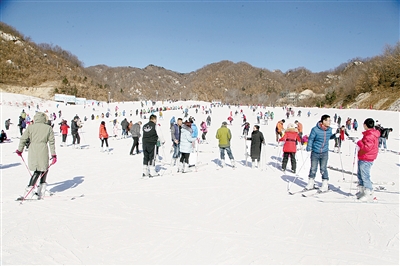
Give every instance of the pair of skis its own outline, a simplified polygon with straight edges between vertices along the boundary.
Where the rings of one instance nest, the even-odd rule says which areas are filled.
[[[289,195],[301,194],[302,197],[311,197],[330,192],[334,191],[330,189],[329,189],[326,191],[321,191],[320,188],[315,187],[312,189],[303,189],[299,191],[294,192],[288,191]],[[313,193],[310,193],[311,192]]]

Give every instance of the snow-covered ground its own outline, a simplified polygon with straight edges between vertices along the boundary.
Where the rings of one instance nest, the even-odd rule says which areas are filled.
[[[372,181],[382,189],[374,191],[378,201],[374,203],[357,203],[348,195],[356,192],[355,176],[329,169],[331,193],[303,198],[301,194],[289,195],[287,190],[298,191],[305,186],[310,165],[308,152],[302,151],[297,152],[297,168],[299,175],[294,184],[295,174],[280,172],[282,149],[275,147],[275,124],[284,117],[287,124],[297,119],[304,124],[304,131],[307,135],[323,114],[341,115],[343,123],[347,117],[356,118],[360,124],[358,132],[350,132],[352,136],[361,136],[362,124],[367,117],[379,120],[384,127],[392,127],[388,142],[388,149],[399,152],[399,113],[386,111],[301,108],[303,116],[287,119],[282,108],[264,108],[275,113],[275,119],[259,128],[267,139],[265,171],[244,166],[244,141],[240,137],[242,130],[240,116],[234,117],[233,125],[229,126],[233,134],[232,149],[237,167],[218,170],[219,154],[215,132],[236,107],[212,107],[212,123],[207,136],[208,144],[199,144],[198,161],[208,163],[197,172],[142,179],[142,155],[129,156],[133,138],[108,140],[113,153],[100,152],[98,134],[101,119],[87,120],[81,131],[81,145],[87,148],[79,150],[68,147],[60,147],[61,139],[57,124],[55,128],[58,162],[49,169],[48,189],[56,194],[41,201],[27,201],[22,204],[14,200],[23,193],[29,179],[29,174],[22,160],[14,153],[19,143],[17,124],[22,108],[33,117],[37,102],[41,104],[40,109],[61,114],[69,123],[77,113],[81,117],[106,113],[107,105],[91,108],[80,106],[67,106],[22,95],[2,93],[1,118],[2,124],[9,117],[14,124],[7,133],[13,142],[1,144],[1,264],[10,264],[214,264],[399,264],[399,155],[393,152],[380,153],[372,168]],[[351,171],[353,167],[354,145],[351,141],[344,141],[341,154],[329,152],[329,165]],[[159,120],[166,143],[160,151],[164,162],[170,162],[169,120],[172,116],[183,117],[182,110],[164,111],[164,120]],[[135,115],[135,110],[140,108],[140,102],[130,103],[110,103],[112,117],[104,120],[111,136],[115,105],[126,111],[127,120],[148,122]],[[189,115],[195,116],[197,127],[208,116],[200,111],[197,115],[194,109],[189,109]],[[256,123],[256,115],[244,105],[243,110],[252,126]],[[19,103],[24,101],[35,103],[30,110]],[[186,107],[195,102],[178,102],[171,105]],[[157,169],[165,170],[170,166],[157,163]],[[71,144],[73,138],[69,135],[66,143]],[[318,173],[316,180],[320,185],[321,178]],[[311,117],[305,115],[310,109]],[[22,155],[27,161],[27,152]],[[329,144],[333,151],[334,142]]]

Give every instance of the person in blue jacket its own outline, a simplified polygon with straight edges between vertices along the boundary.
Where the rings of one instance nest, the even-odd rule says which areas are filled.
[[[194,121],[196,120],[192,117],[190,117],[189,120],[190,124],[191,122],[192,136],[193,138],[197,139],[198,135],[198,129]]]
[[[306,150],[312,154],[310,155],[311,161],[311,166],[310,171],[308,176],[309,178],[307,186],[304,188],[307,190],[314,189],[314,181],[316,174],[318,166],[320,166],[320,172],[322,176],[322,185],[320,189],[321,192],[327,192],[329,183],[328,185],[329,178],[327,168],[328,157],[329,147],[329,140],[334,139],[336,135],[332,133],[332,129],[330,126],[331,120],[330,116],[325,114],[321,118],[321,119],[316,126],[312,128],[308,141]]]

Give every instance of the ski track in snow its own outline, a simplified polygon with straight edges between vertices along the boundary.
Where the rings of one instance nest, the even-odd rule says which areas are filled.
[[[342,115],[342,121],[349,116],[361,122],[368,117],[378,118],[384,127],[393,127],[394,131],[389,135],[388,146],[395,151],[399,145],[399,125],[392,122],[399,120],[399,113],[379,111],[301,108],[303,115],[311,110],[313,116],[291,117],[287,119],[282,108],[265,108],[275,112],[275,119],[267,125],[259,125],[268,145],[263,146],[266,152],[265,171],[243,166],[244,159],[241,120],[239,116],[234,117],[233,125],[228,125],[232,133],[231,146],[237,169],[214,170],[219,160],[219,151],[215,133],[231,110],[227,106],[213,108],[212,123],[207,136],[207,144],[199,144],[198,162],[208,163],[196,172],[161,176],[141,179],[143,154],[128,156],[133,138],[108,139],[113,154],[101,153],[98,129],[101,120],[105,120],[108,133],[112,135],[112,122],[116,105],[128,112],[127,120],[148,122],[134,115],[129,117],[129,110],[140,108],[140,103],[111,103],[111,118],[85,121],[81,136],[81,144],[90,148],[80,150],[60,146],[61,135],[56,135],[57,164],[51,167],[48,176],[48,189],[56,194],[52,198],[20,204],[14,200],[23,192],[29,179],[26,167],[14,152],[19,142],[16,121],[22,108],[2,105],[3,120],[9,117],[14,124],[7,133],[14,142],[2,144],[2,263],[7,264],[339,264],[399,264],[399,156],[393,152],[380,153],[371,170],[372,182],[395,182],[395,185],[383,185],[386,190],[375,191],[375,195],[383,204],[366,203],[342,204],[334,203],[349,200],[348,193],[356,193],[356,184],[337,181],[343,179],[343,173],[328,169],[331,187],[339,190],[305,199],[299,195],[287,195],[287,185],[297,177],[288,171],[291,165],[289,160],[286,174],[281,171],[282,148],[275,145],[275,123],[284,117],[287,124],[299,119],[307,135],[323,113]],[[54,103],[43,102],[43,107],[57,114],[60,108],[69,125],[75,113],[81,117],[105,113],[106,107],[85,108],[81,106],[55,107]],[[328,165],[349,171],[353,170],[354,143],[344,140],[341,154],[330,152]],[[290,191],[299,191],[306,185],[310,164],[307,151],[301,150],[296,153],[298,178],[290,186]],[[169,120],[172,116],[183,117],[181,110],[163,111],[164,120],[159,120],[166,141],[164,150],[160,150],[164,162],[170,162]],[[195,116],[197,126],[208,116],[189,108],[189,115]],[[252,127],[257,118],[247,106],[242,108]],[[5,102],[20,100],[19,95],[3,93]],[[161,171],[175,171],[178,167],[162,166]],[[322,184],[318,170],[316,180],[317,185]],[[351,136],[361,136],[361,131],[351,132]],[[68,134],[67,143],[71,144],[72,137]],[[344,175],[346,180],[351,180],[351,175]],[[22,154],[27,162],[27,152]],[[175,103],[186,107],[187,103]],[[333,140],[329,148],[333,150]]]

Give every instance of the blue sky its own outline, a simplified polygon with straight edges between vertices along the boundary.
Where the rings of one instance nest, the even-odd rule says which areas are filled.
[[[366,58],[382,54],[386,45],[394,46],[399,40],[399,31],[400,1],[207,1],[57,1],[1,0],[0,20],[15,28],[24,35],[29,37],[36,43],[47,43],[59,46],[77,56],[86,67],[101,64],[112,66],[129,66],[143,68],[151,64],[182,73],[189,73],[210,64],[225,60],[236,62],[244,61],[254,66],[271,70],[278,69],[284,72],[290,69],[304,67],[314,72],[318,72],[332,69],[354,58]]]

